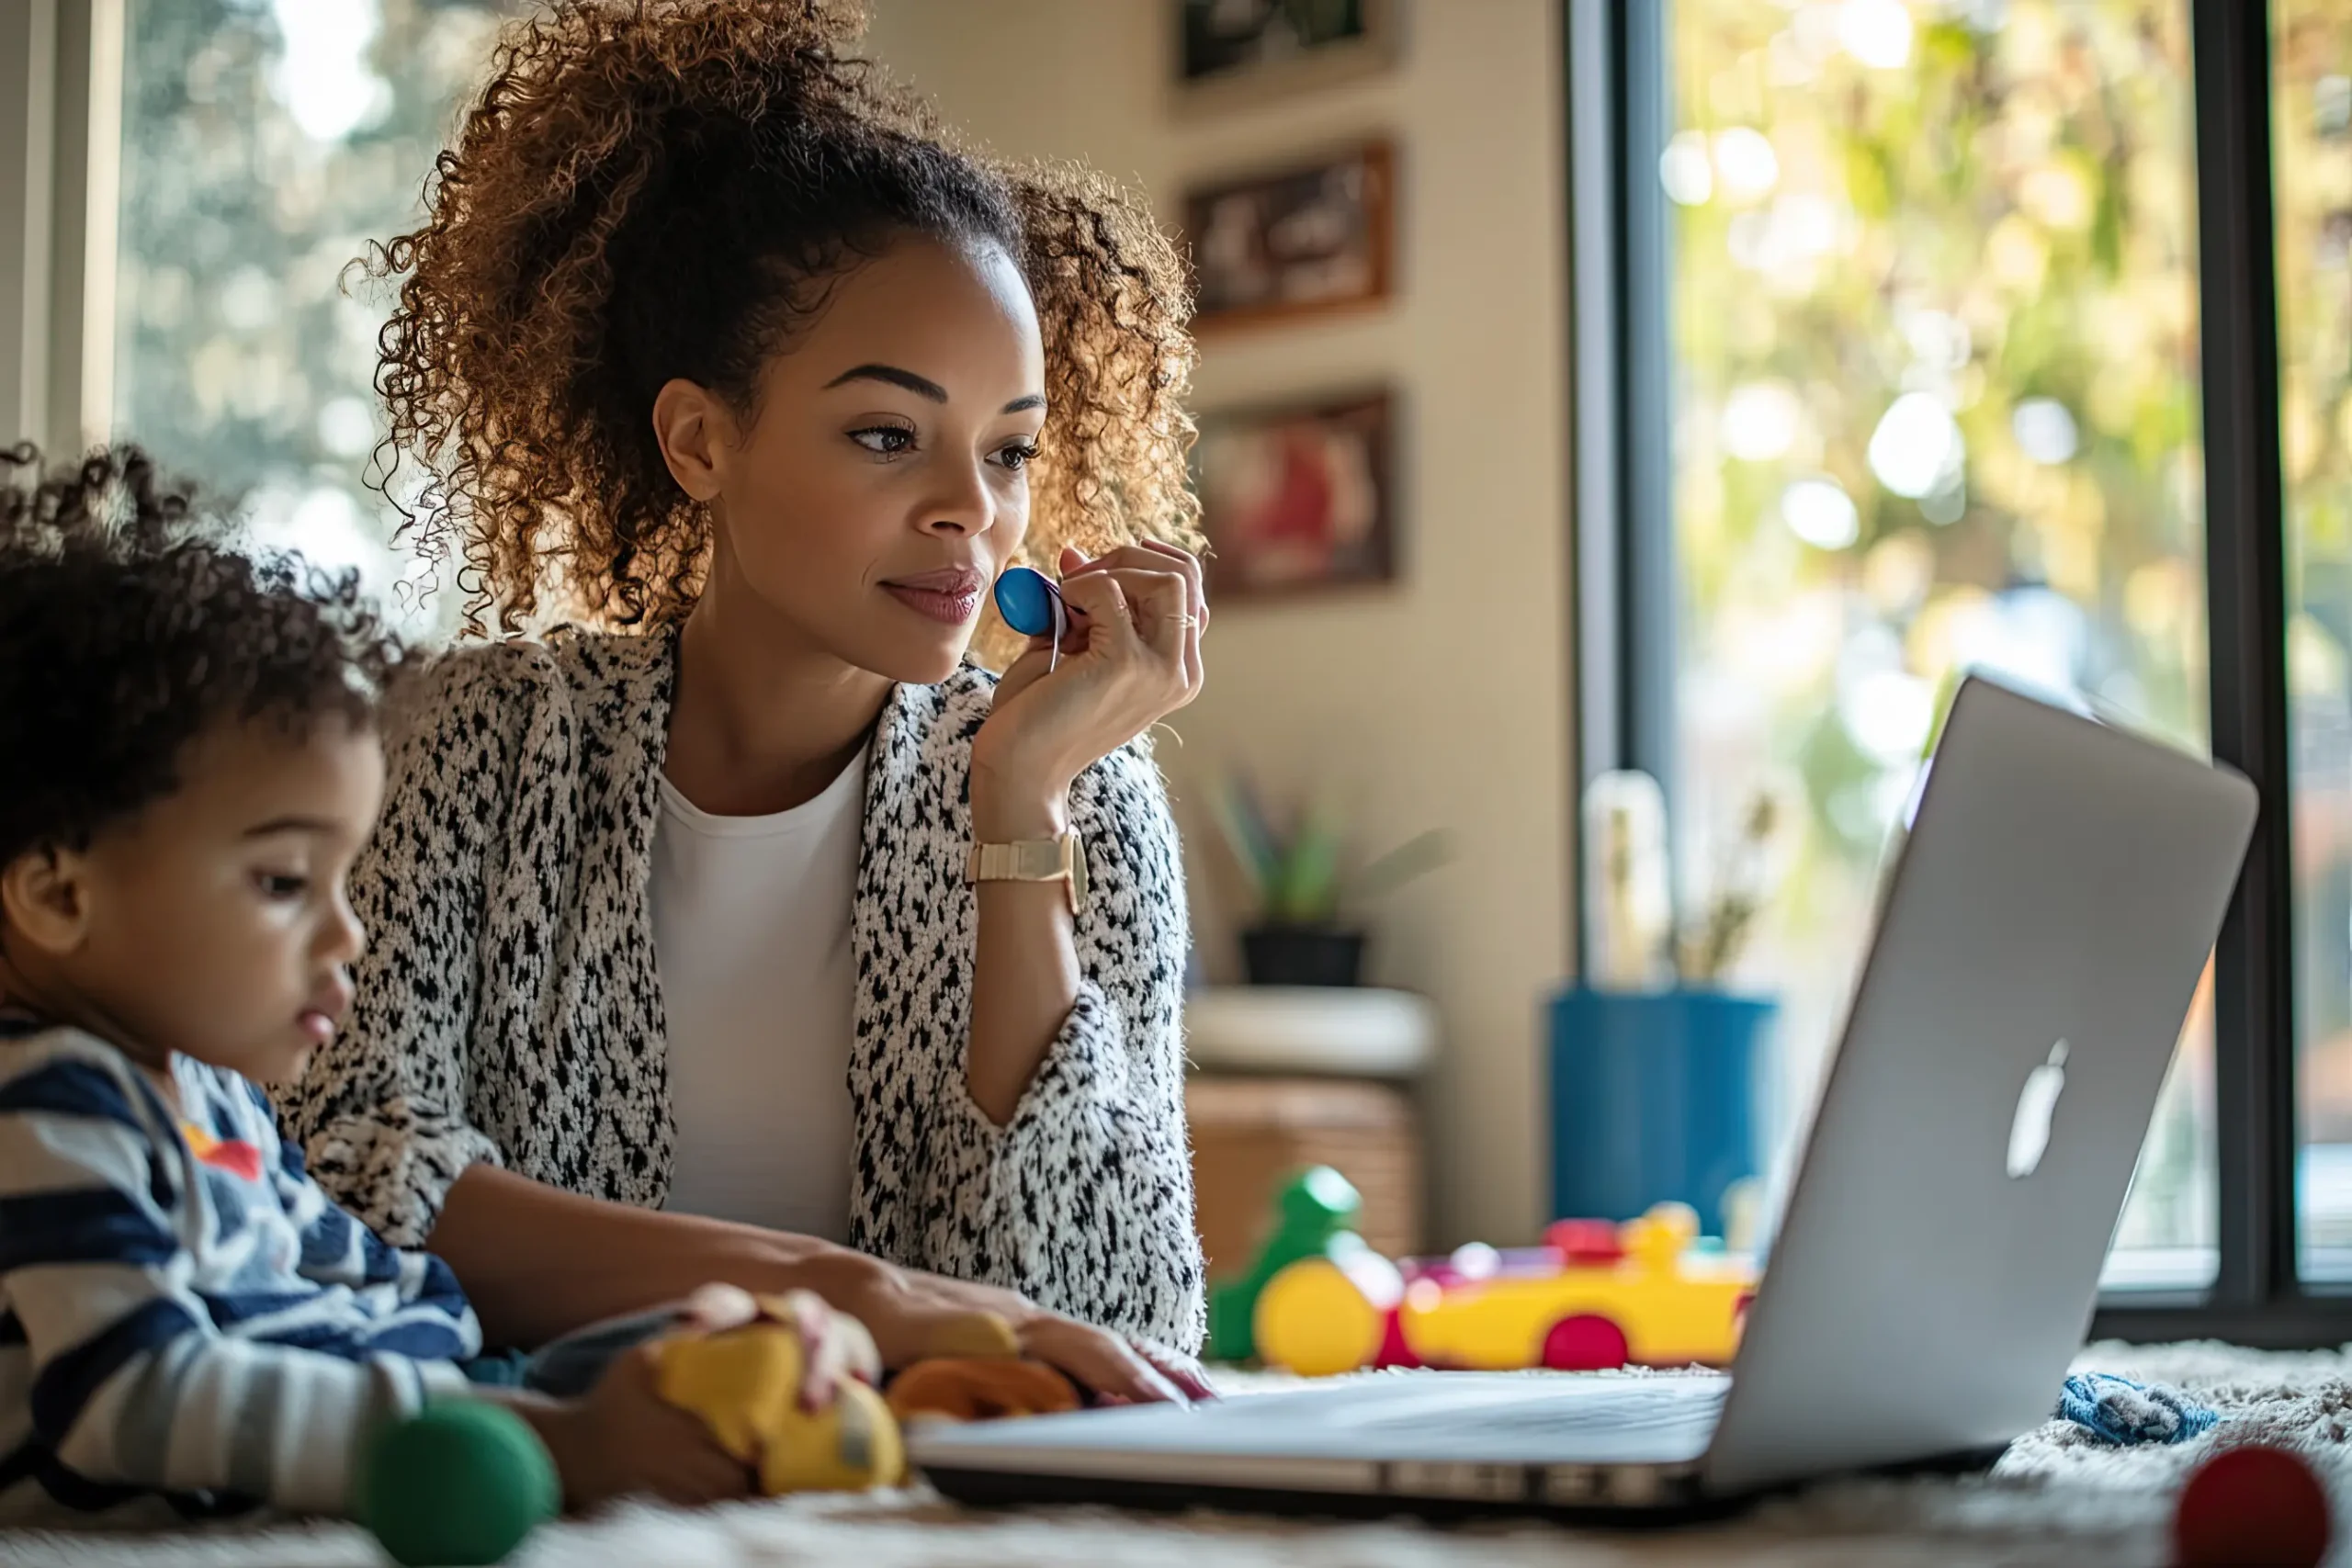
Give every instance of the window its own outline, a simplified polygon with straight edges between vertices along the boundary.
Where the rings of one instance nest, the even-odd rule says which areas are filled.
[[[2352,1280],[2352,12],[2313,0],[2279,0],[2274,14],[2274,107],[2282,437],[2287,548],[2286,647],[2291,768],[2300,1142],[2298,1227],[2303,1275],[2320,1280]]]
[[[1582,705],[1587,772],[1639,765],[1666,783],[1683,870],[1702,871],[1759,785],[1803,803],[1789,875],[1747,962],[1782,998],[1783,1105],[1815,1083],[1866,942],[1877,863],[1941,705],[1963,668],[1990,668],[2075,694],[2245,769],[2274,801],[2294,768],[2292,843],[2278,813],[2266,813],[2245,883],[2177,1051],[2109,1262],[2107,1329],[2338,1341],[2351,1320],[2318,1287],[2352,1275],[2352,311],[2345,294],[2352,231],[2352,15],[2325,0],[2277,0],[2275,55],[2261,4],[2202,0],[1567,0],[1576,261]],[[2273,288],[2284,328],[2286,525],[2281,524]],[[2278,266],[2272,270],[2268,72],[2277,61]]]
[[[125,23],[114,357],[114,428],[144,443],[166,467],[242,497],[256,536],[332,567],[359,567],[379,594],[413,575],[416,562],[390,540],[395,514],[362,480],[383,428],[372,385],[378,331],[390,311],[383,288],[347,269],[368,243],[414,227],[424,181],[483,63],[504,6],[483,0],[130,0]],[[413,626],[451,624],[458,594],[400,595]]]

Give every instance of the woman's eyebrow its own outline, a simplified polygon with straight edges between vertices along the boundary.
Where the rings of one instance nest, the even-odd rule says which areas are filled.
[[[825,389],[831,389],[854,380],[873,380],[898,387],[944,406],[950,399],[944,387],[914,372],[897,367],[876,363],[858,365],[827,383]],[[1008,402],[1001,412],[1009,414],[1045,407],[1047,401],[1042,393],[1033,393]]]
[[[888,365],[870,363],[853,367],[827,384],[826,390],[856,380],[874,380],[899,387],[942,405],[948,401],[948,393],[944,387],[914,372]]]

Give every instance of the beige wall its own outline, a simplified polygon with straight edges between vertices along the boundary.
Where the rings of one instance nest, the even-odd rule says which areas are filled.
[[[1243,762],[1278,799],[1341,780],[1374,850],[1434,825],[1453,837],[1455,863],[1377,910],[1374,978],[1431,995],[1444,1018],[1443,1060],[1429,1080],[1434,1241],[1525,1239],[1544,1217],[1539,1002],[1568,965],[1569,724],[1564,164],[1555,0],[1427,0],[1410,8],[1404,62],[1386,75],[1212,116],[1180,116],[1168,107],[1166,0],[877,0],[873,51],[971,135],[1008,156],[1078,157],[1145,188],[1168,221],[1184,183],[1375,130],[1394,135],[1400,157],[1400,299],[1377,314],[1209,339],[1197,381],[1196,407],[1206,409],[1391,378],[1402,393],[1403,581],[1391,590],[1219,611],[1209,644],[1209,687],[1162,751],[1191,840],[1204,956],[1214,978],[1236,968],[1216,849],[1193,802],[1218,768]]]

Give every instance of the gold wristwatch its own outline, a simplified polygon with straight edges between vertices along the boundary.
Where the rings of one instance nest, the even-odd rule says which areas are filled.
[[[975,844],[971,849],[965,881],[975,884],[987,881],[1065,882],[1072,915],[1084,912],[1088,888],[1086,863],[1080,838],[1074,830],[1051,839]]]

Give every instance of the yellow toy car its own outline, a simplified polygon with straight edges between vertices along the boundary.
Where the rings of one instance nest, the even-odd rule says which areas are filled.
[[[1374,1366],[1419,1366],[1468,1370],[1603,1370],[1626,1365],[1727,1364],[1735,1354],[1756,1276],[1749,1263],[1696,1247],[1697,1217],[1683,1204],[1663,1204],[1623,1225],[1589,1221],[1565,1221],[1549,1228],[1545,1247],[1508,1254],[1480,1247],[1465,1247],[1445,1259],[1394,1265],[1347,1235],[1276,1272],[1258,1292],[1251,1319],[1256,1352],[1265,1363],[1315,1377]]]

